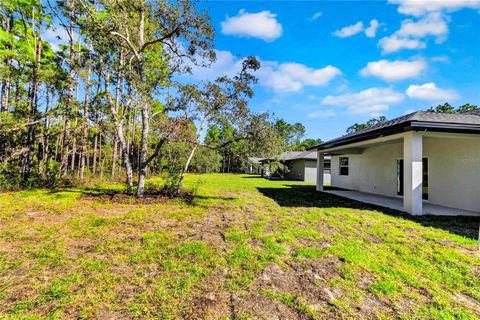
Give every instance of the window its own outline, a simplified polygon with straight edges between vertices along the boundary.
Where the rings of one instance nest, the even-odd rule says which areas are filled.
[[[331,160],[329,159],[325,159],[324,162],[324,173],[326,174],[330,174],[331,172]]]
[[[341,175],[348,176],[349,174],[349,158],[347,157],[340,157],[339,160],[339,166],[340,170],[339,174]]]

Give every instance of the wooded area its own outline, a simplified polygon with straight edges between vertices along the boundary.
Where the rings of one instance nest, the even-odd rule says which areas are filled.
[[[73,184],[88,178],[125,179],[127,191],[141,197],[144,193],[146,174],[163,174],[167,176],[166,188],[174,192],[180,190],[184,173],[190,170],[198,172],[240,172],[248,155],[271,156],[284,150],[304,148],[306,144],[319,142],[311,140],[301,141],[305,128],[300,124],[290,124],[267,113],[253,113],[247,104],[253,95],[252,86],[256,81],[254,73],[261,66],[255,57],[245,57],[237,74],[199,82],[181,81],[182,76],[192,72],[192,68],[207,67],[215,60],[214,29],[207,13],[193,1],[116,1],[106,0],[28,1],[2,0],[1,12],[0,53],[1,104],[0,109],[0,188],[4,189]],[[55,44],[42,39],[47,31],[68,37],[64,44]]]

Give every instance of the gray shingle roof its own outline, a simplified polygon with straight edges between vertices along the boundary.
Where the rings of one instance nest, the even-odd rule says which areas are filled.
[[[305,159],[308,160],[316,160],[317,158],[317,153],[314,151],[304,151],[302,152],[301,152],[297,155],[295,155],[289,159],[286,160],[289,160]]]
[[[289,160],[293,158],[298,156],[304,152],[300,151],[285,151],[287,152],[282,152],[279,157],[279,160]]]
[[[260,161],[264,158],[254,157],[248,157],[248,161],[254,164],[260,164]]]
[[[317,152],[313,150],[309,150],[305,151],[292,151],[282,152],[278,157],[272,158],[265,158],[260,160],[260,162],[264,162],[278,160],[284,162],[282,161],[304,160],[317,160]],[[330,156],[326,156],[325,159],[330,159]]]
[[[477,114],[473,113],[441,113],[420,111],[411,114],[410,120],[439,123],[452,124],[452,123],[459,124],[480,124],[480,119]]]
[[[283,152],[277,157],[265,158],[259,161],[264,162],[277,160],[282,161],[286,161],[294,159],[303,159],[298,157],[305,153],[304,151],[285,151],[287,152]],[[316,152],[310,151],[308,151],[314,153]]]
[[[365,132],[377,130],[383,128],[390,127],[394,125],[412,121],[429,122],[436,123],[453,124],[451,123],[460,124],[480,124],[480,119],[477,115],[473,114],[461,113],[441,113],[422,111],[418,111],[401,117],[399,117],[391,120],[381,124],[376,125],[372,127],[341,137],[351,136],[361,134]]]
[[[471,110],[463,113],[468,114],[472,115],[471,114],[475,115],[480,116],[480,109],[475,109],[477,110]]]
[[[413,124],[434,125],[438,130],[449,131],[453,125],[458,125],[473,128],[480,130],[480,110],[472,110],[472,111],[461,113],[440,113],[424,111],[420,111],[405,115],[354,133],[345,135],[341,137],[331,140],[316,146],[311,147],[310,149],[326,147],[331,147],[335,145],[345,144],[342,142],[355,140],[355,138],[365,137],[369,136],[369,133],[373,134],[377,133],[381,135],[392,129],[400,127],[407,127]],[[370,139],[370,137],[364,139]]]

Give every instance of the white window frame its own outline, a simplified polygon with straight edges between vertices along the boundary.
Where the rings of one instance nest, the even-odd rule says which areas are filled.
[[[349,166],[350,160],[349,162],[349,157],[339,157],[339,175],[342,176],[349,176]],[[342,159],[347,159],[347,163],[346,165],[342,165]],[[346,168],[347,169],[347,173],[346,174],[342,174],[342,168]]]

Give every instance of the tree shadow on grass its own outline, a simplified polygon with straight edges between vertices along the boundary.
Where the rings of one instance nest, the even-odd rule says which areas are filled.
[[[347,208],[367,210],[375,210],[391,216],[398,217],[416,222],[424,226],[444,229],[452,233],[474,239],[478,239],[479,225],[479,217],[449,216],[435,216],[431,215],[413,216],[400,211],[379,206],[365,203],[322,192],[316,192],[315,186],[295,185],[284,185],[288,188],[269,188],[257,187],[258,191],[264,195],[272,199],[283,207],[305,207],[328,208]]]
[[[235,200],[238,198],[233,197],[215,196],[209,196],[199,195],[195,195],[194,197],[195,199],[210,200],[217,200],[226,201],[231,200]]]
[[[196,195],[190,191],[184,190],[177,196],[169,196],[156,190],[146,190],[144,197],[137,197],[133,194],[127,194],[125,189],[89,187],[83,188],[59,188],[51,190],[47,193],[54,195],[60,195],[66,193],[73,193],[80,194],[80,198],[90,200],[104,202],[110,202],[126,204],[146,204],[163,203],[170,201],[179,200],[193,206],[198,206],[198,204],[195,200],[204,200],[227,201],[235,200],[235,197],[216,196]]]
[[[125,194],[124,190],[115,189],[111,188],[101,188],[93,187],[77,188],[74,187],[70,188],[57,188],[49,190],[48,193],[54,195],[62,193],[75,193],[80,194],[83,196],[112,196],[118,194]]]

